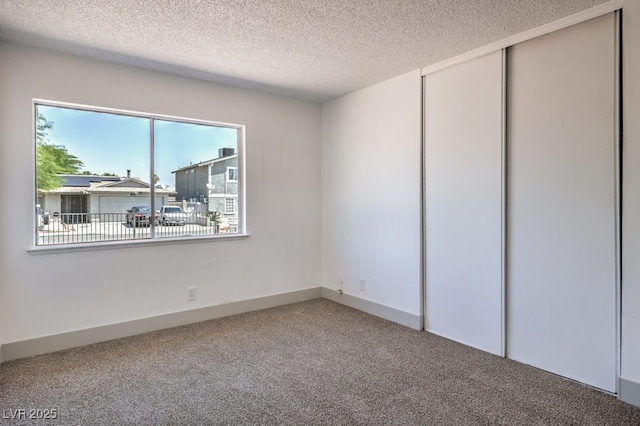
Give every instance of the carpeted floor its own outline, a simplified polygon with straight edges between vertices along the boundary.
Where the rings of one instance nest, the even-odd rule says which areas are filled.
[[[626,404],[609,395],[534,368],[479,351],[425,332],[415,331],[323,299],[315,300],[196,324],[0,364],[0,424],[129,425],[191,425],[242,424],[339,425],[346,424],[381,425],[640,425],[640,409]],[[46,412],[30,411],[56,409],[57,420],[11,419],[21,411],[38,416]]]

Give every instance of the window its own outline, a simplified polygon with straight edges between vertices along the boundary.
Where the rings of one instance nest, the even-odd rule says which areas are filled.
[[[74,105],[35,101],[36,176],[35,201],[42,213],[36,215],[36,245],[40,246],[150,239],[184,238],[214,235],[218,230],[211,218],[218,214],[235,215],[234,220],[241,225],[243,217],[238,217],[238,200],[242,201],[241,181],[243,172],[239,159],[244,147],[244,126]],[[233,232],[242,233],[242,226],[235,226]],[[228,206],[227,198],[234,201]]]
[[[225,215],[232,215],[236,213],[236,198],[226,198],[225,201],[225,209],[224,211]]]
[[[227,167],[227,180],[230,182],[236,182],[238,179],[238,171],[237,167]]]

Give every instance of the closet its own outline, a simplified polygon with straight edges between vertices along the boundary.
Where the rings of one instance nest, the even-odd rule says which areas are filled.
[[[618,39],[617,16],[612,13],[511,46],[504,50],[425,75],[425,303],[425,328],[437,334],[612,392],[616,392],[619,269],[618,70]]]
[[[502,78],[503,56],[501,51],[475,59],[427,76],[424,86],[425,112],[425,136],[426,254],[426,330],[496,354],[502,353],[502,186]]]

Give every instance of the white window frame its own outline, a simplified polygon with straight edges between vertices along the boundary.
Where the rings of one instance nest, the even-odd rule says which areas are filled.
[[[224,214],[227,215],[235,215],[237,212],[237,198],[235,197],[225,197],[225,203]],[[231,209],[228,209],[229,203],[230,201],[231,203]]]
[[[234,166],[228,166],[226,172],[226,174],[227,182],[238,182],[238,167]],[[233,170],[235,170],[235,173],[236,179],[232,179],[231,176],[232,169]]]
[[[153,236],[147,239],[130,239],[90,242],[44,245],[37,245],[38,234],[36,230],[31,248],[26,251],[32,254],[44,254],[58,252],[67,252],[108,249],[123,247],[153,245],[180,244],[191,241],[196,242],[245,238],[249,236],[246,225],[246,205],[245,196],[246,190],[245,175],[245,139],[246,127],[243,125],[169,115],[103,107],[92,105],[70,103],[43,99],[34,98],[32,102],[32,133],[34,146],[36,142],[35,135],[38,121],[37,112],[37,106],[50,106],[85,111],[129,116],[150,119],[152,130],[154,120],[159,120],[237,129],[236,151],[238,164],[237,168],[237,178],[238,188],[236,202],[236,213],[238,217],[238,232],[233,234],[196,235],[198,236],[185,235],[167,238],[158,238]],[[154,150],[153,139],[153,131],[150,129],[150,168],[152,176],[154,172],[153,154]],[[157,210],[159,206],[155,206],[155,187],[151,184],[150,191],[151,208]],[[34,147],[33,161],[33,170],[34,182],[37,182],[36,173],[36,151]],[[35,211],[38,201],[37,189],[34,185],[35,196],[31,211]],[[37,217],[34,217],[34,229],[37,229]]]

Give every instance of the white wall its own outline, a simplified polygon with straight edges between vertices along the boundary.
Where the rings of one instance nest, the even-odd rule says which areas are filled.
[[[623,188],[623,254],[622,277],[622,344],[621,377],[640,384],[640,119],[640,0],[625,0],[623,12],[624,80],[624,109]],[[636,399],[640,404],[640,393]]]
[[[338,289],[337,274],[344,274],[343,291],[347,294],[420,317],[421,269],[420,247],[421,241],[421,72],[417,70],[323,104],[322,111],[322,283],[325,288]],[[365,278],[366,288],[364,292],[359,289],[359,278]]]
[[[320,104],[230,87],[4,43],[0,43],[0,169],[5,217],[0,226],[0,320],[3,327],[1,344],[207,306],[316,287],[320,285]],[[148,246],[122,249],[34,255],[27,252],[33,243],[33,218],[24,212],[33,212],[34,192],[32,98],[38,98],[219,121],[246,125],[246,141],[248,229],[251,235],[248,239],[190,244]],[[198,286],[198,301],[187,302],[187,286]]]

